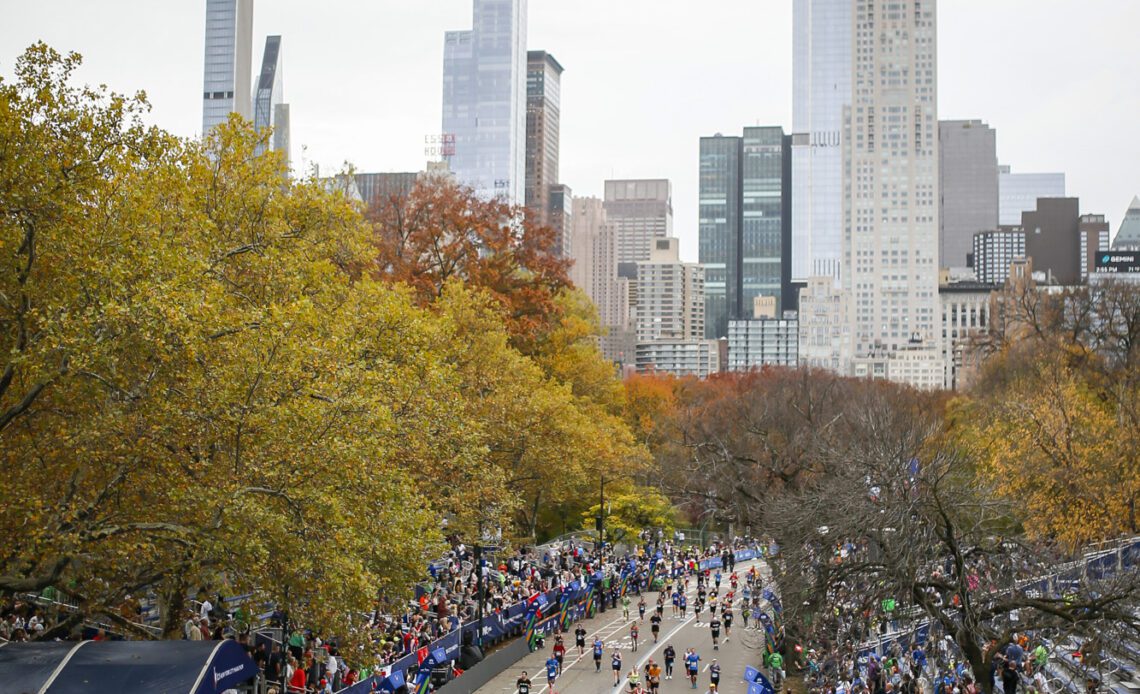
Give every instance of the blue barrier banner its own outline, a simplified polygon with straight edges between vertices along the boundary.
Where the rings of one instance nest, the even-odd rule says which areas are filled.
[[[750,685],[749,690],[750,694],[755,690],[756,694],[775,694],[774,688],[769,680],[762,673],[758,672],[754,683]]]
[[[746,666],[744,673],[744,681],[751,683],[756,682],[757,677],[760,673],[759,670],[751,666]]]

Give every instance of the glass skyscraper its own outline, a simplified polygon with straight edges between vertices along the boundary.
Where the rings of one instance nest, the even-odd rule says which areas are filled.
[[[526,114],[526,0],[474,0],[473,29],[466,31],[454,31],[445,33],[442,132],[454,136],[454,153],[451,157],[451,169],[459,183],[472,187],[482,197],[504,196],[512,204],[522,205],[524,201]]]
[[[205,40],[202,134],[206,135],[214,126],[227,120],[232,111],[248,119],[252,119],[252,99],[251,77],[253,0],[207,0]]]
[[[699,211],[699,260],[705,271],[705,336],[710,339],[726,336],[729,320],[753,318],[753,299],[759,295],[774,297],[780,310],[785,306],[785,288],[790,278],[787,257],[791,228],[789,213],[791,163],[790,140],[779,127],[752,127],[744,129],[743,137],[712,136],[700,140]]]
[[[841,263],[843,216],[843,159],[840,144],[844,108],[852,102],[852,10],[855,0],[793,0],[793,17],[792,229],[791,252],[791,277],[798,282],[813,276],[838,277]]]
[[[281,44],[281,37],[277,35],[267,36],[261,69],[253,97],[253,119],[255,130],[260,131],[271,127],[275,129],[270,144],[271,150],[283,152],[287,163],[290,157],[290,140],[288,116],[288,105],[283,103],[283,78]]]

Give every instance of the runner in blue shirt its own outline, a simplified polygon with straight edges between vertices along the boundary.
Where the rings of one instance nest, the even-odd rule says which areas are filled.
[[[614,677],[614,685],[616,686],[620,684],[622,668],[622,658],[620,652],[616,648],[611,657],[611,665]]]
[[[696,689],[699,669],[699,665],[700,657],[693,648],[689,648],[685,660],[686,666],[690,679],[692,689]]]
[[[552,655],[546,662],[548,685],[552,694],[554,694],[554,684],[557,678],[559,666],[558,662]]]
[[[687,608],[687,598],[683,593],[679,598],[678,605],[680,613],[680,618],[684,619],[686,614]]]
[[[593,656],[596,668],[596,672],[600,672],[604,646],[602,641],[596,638],[593,644]]]

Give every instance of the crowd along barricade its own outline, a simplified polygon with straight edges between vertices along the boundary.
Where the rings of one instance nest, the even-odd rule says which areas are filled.
[[[509,638],[526,635],[528,609],[541,598],[545,600],[545,607],[536,617],[533,628],[535,634],[549,635],[559,629],[565,630],[576,621],[588,617],[600,598],[601,576],[598,572],[586,585],[575,581],[565,589],[557,588],[537,594],[504,610],[483,616],[482,641],[484,646],[497,644]],[[406,684],[414,693],[415,675],[421,670],[422,660],[416,652],[399,659],[379,673],[341,690],[336,694],[367,694],[373,691],[394,692]],[[461,647],[465,642],[478,643],[479,620],[473,620],[452,631],[420,650],[441,661],[453,661],[458,659]],[[763,555],[759,550],[746,549],[735,552],[737,562],[747,561]],[[701,562],[703,568],[719,568],[721,560],[716,556],[714,565],[704,565],[712,559]],[[413,680],[407,679],[411,672]]]

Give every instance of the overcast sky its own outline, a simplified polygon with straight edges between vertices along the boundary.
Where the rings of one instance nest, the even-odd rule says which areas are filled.
[[[685,258],[696,261],[698,137],[738,133],[744,125],[791,125],[791,0],[530,0],[528,48],[550,50],[563,66],[561,177],[577,195],[600,195],[605,178],[666,177],[673,181],[676,232]],[[1132,196],[1140,192],[1140,16],[1140,0],[940,0],[939,5],[939,118],[981,118],[997,129],[999,160],[1017,171],[1064,171],[1070,195],[1080,196],[1082,212],[1106,213],[1115,232]],[[265,34],[283,34],[285,97],[290,104],[294,158],[318,163],[326,173],[350,161],[361,171],[422,170],[424,135],[440,130],[443,31],[470,28],[472,0],[254,0],[254,73],[259,69]],[[0,0],[0,74],[10,78],[14,60],[32,41],[43,40],[60,51],[76,50],[85,57],[80,79],[125,92],[145,89],[153,105],[152,122],[179,135],[195,136],[200,127],[205,0]]]

